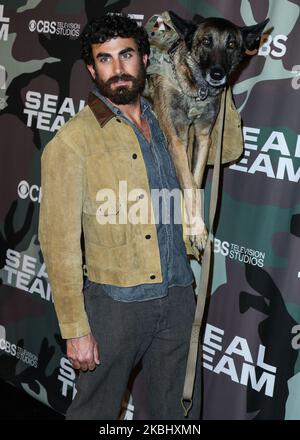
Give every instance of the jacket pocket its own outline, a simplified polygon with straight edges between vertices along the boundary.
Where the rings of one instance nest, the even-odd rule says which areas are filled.
[[[90,242],[100,246],[112,248],[121,246],[127,244],[127,224],[120,224],[119,214],[119,210],[115,208],[111,208],[107,210],[102,210],[102,207],[95,202],[88,200],[85,204],[83,211],[83,226],[85,239]]]

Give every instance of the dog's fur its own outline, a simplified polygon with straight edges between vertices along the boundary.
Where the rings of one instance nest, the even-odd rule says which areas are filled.
[[[164,76],[154,74],[149,77],[148,81],[150,97],[162,128],[167,138],[179,181],[182,189],[193,189],[193,195],[188,201],[185,197],[187,216],[188,222],[196,217],[198,220],[190,236],[193,247],[197,251],[204,248],[207,237],[207,232],[199,211],[199,198],[197,204],[196,189],[201,187],[208,156],[210,134],[219,110],[221,93],[226,86],[230,75],[245,56],[246,50],[252,51],[259,46],[260,36],[268,20],[253,26],[240,28],[228,20],[217,18],[203,18],[196,15],[192,21],[184,20],[172,12],[168,13],[180,37],[172,56],[174,74],[177,78],[179,87],[175,88],[173,83]],[[188,159],[187,150],[191,125],[193,125],[195,137],[191,164]],[[189,113],[196,101],[201,107],[201,115],[194,117]],[[198,91],[202,88],[207,97],[200,99]]]

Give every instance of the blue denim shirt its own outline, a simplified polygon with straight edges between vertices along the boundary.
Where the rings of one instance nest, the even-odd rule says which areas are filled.
[[[150,144],[140,130],[116,107],[94,88],[93,93],[107,105],[117,116],[132,127],[139,141],[145,163],[152,199],[160,254],[162,275],[163,282],[159,283],[142,284],[130,287],[123,287],[101,284],[104,291],[115,300],[127,302],[149,300],[166,296],[168,292],[168,288],[174,286],[189,286],[193,281],[193,273],[186,252],[182,232],[180,201],[177,200],[175,214],[173,200],[169,203],[167,195],[162,191],[157,204],[157,198],[152,196],[154,189],[159,191],[165,189],[170,190],[180,188],[173,163],[169,154],[164,136],[147,100],[141,96],[141,103],[142,117],[147,119],[151,133],[151,139]]]

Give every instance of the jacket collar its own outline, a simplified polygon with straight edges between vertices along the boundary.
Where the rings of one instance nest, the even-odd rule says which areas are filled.
[[[106,123],[110,121],[116,114],[105,102],[105,100],[101,99],[96,93],[90,92],[88,99],[88,105],[94,114],[94,115],[102,128],[104,127]],[[150,109],[150,105],[148,101],[141,95],[141,105],[142,117],[145,114],[146,110]],[[123,113],[116,108],[118,114]]]
[[[104,127],[106,123],[110,121],[115,115],[104,102],[92,93],[90,93],[88,97],[88,105],[102,128]]]

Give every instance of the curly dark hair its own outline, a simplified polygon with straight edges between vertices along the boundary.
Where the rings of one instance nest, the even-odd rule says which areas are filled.
[[[149,55],[150,51],[150,47],[147,33],[144,28],[140,26],[133,20],[123,14],[113,14],[109,13],[97,19],[93,19],[86,24],[80,36],[81,50],[81,57],[85,62],[87,64],[94,64],[91,45],[97,43],[103,43],[115,37],[128,38],[134,38],[141,56],[146,54]]]

